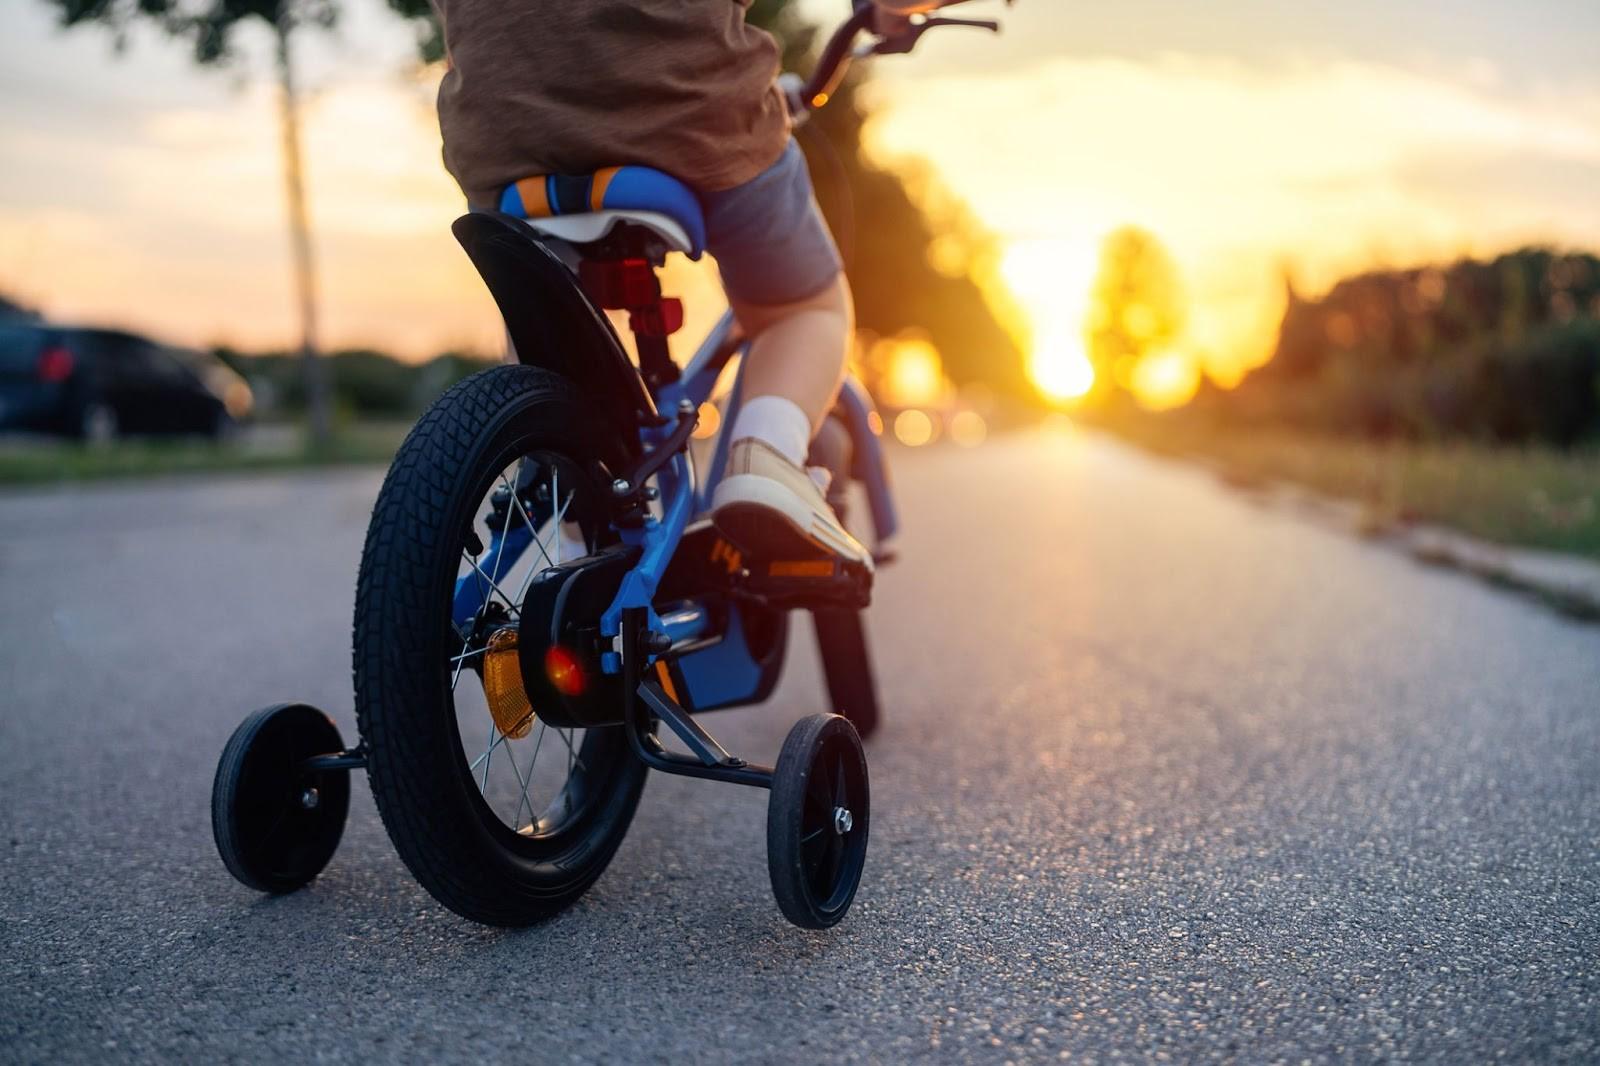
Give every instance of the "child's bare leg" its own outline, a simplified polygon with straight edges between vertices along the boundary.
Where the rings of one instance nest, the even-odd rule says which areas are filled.
[[[785,305],[757,305],[733,301],[733,311],[744,333],[752,339],[743,370],[743,408],[732,439],[753,434],[779,446],[794,463],[803,464],[807,446],[836,399],[845,368],[853,327],[853,309],[848,285],[842,273],[833,284],[813,297]],[[792,404],[800,416],[790,416],[787,404],[753,403],[763,397],[775,397]]]
[[[726,473],[713,496],[713,513],[720,530],[756,558],[790,560],[817,555],[842,558],[872,569],[872,556],[842,524],[827,503],[818,484],[803,470],[811,438],[837,397],[854,323],[849,290],[841,274],[829,288],[816,296],[783,306],[733,306],[742,327],[753,338],[744,371],[743,403],[730,431],[731,445]]]

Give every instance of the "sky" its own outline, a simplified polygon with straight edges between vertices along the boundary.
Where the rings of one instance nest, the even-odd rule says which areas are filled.
[[[992,0],[962,10],[1005,19],[1001,37],[954,29],[931,35],[915,56],[878,60],[869,143],[882,157],[919,156],[1008,244],[1003,273],[1030,317],[1045,363],[1081,358],[1080,325],[1101,239],[1123,224],[1149,229],[1172,253],[1191,303],[1190,325],[1172,358],[1228,381],[1268,354],[1287,276],[1311,294],[1351,271],[1495,252],[1528,241],[1600,249],[1600,4],[1570,0],[1291,4],[1236,0],[1203,4],[1129,0],[1110,6],[1022,0],[1009,10]],[[65,319],[127,323],[182,342],[285,347],[295,336],[275,117],[264,38],[244,38],[244,62],[231,72],[195,71],[181,46],[139,33],[120,54],[92,28],[61,34],[36,0],[0,0],[0,288]],[[439,162],[431,80],[410,62],[410,31],[382,12],[378,0],[353,0],[339,32],[304,40],[310,198],[322,268],[326,345],[371,344],[419,357],[451,346],[492,350],[500,335],[491,304],[447,231],[462,202]],[[846,5],[805,0],[823,17]]]

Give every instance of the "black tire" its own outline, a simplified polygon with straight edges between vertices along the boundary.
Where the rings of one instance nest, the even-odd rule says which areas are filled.
[[[790,922],[802,928],[825,929],[841,921],[853,901],[863,872],[870,825],[870,788],[865,755],[854,726],[841,716],[817,714],[802,719],[791,729],[780,752],[769,801],[767,838],[769,871],[778,908]],[[840,808],[849,813],[843,822],[835,817]]]
[[[325,867],[339,845],[347,816],[350,790],[348,771],[334,770],[305,773],[298,768],[309,757],[340,752],[344,747],[337,728],[325,714],[305,704],[282,704],[261,709],[245,719],[229,739],[219,762],[212,793],[212,825],[218,851],[229,872],[245,886],[276,895],[293,891],[313,880]]]
[[[847,608],[825,608],[812,612],[818,647],[833,711],[849,719],[862,739],[868,739],[878,730],[880,720],[877,688],[861,612]]]
[[[469,771],[455,714],[448,662],[462,640],[449,623],[451,591],[476,508],[496,474],[510,462],[539,449],[558,453],[586,472],[585,494],[603,490],[598,462],[617,470],[627,458],[622,436],[599,420],[565,379],[529,366],[502,366],[480,372],[453,387],[428,410],[398,450],[374,508],[362,557],[354,622],[354,673],[358,721],[369,752],[369,776],[378,811],[399,855],[423,887],[441,903],[464,918],[491,925],[520,926],[546,919],[572,903],[599,877],[621,843],[639,799],[647,769],[633,757],[621,728],[588,730],[579,753],[586,768],[581,805],[558,833],[522,836],[497,818]]]

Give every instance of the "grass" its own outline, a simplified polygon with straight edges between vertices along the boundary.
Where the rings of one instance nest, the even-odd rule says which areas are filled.
[[[1384,443],[1318,436],[1289,430],[1217,426],[1196,418],[1152,416],[1120,419],[1106,427],[1135,443],[1162,454],[1204,458],[1216,466],[1225,479],[1243,488],[1264,488],[1283,481],[1361,504],[1363,526],[1374,533],[1408,521],[1444,525],[1495,543],[1551,550],[1600,559],[1600,450],[1565,452],[1544,448],[1406,442]]]
[[[342,427],[326,447],[313,447],[300,430],[288,426],[253,429],[238,440],[219,444],[199,439],[164,440],[130,438],[99,447],[41,439],[19,439],[0,442],[0,484],[21,485],[206,473],[264,471],[333,466],[387,463],[403,438],[408,426],[375,422]]]

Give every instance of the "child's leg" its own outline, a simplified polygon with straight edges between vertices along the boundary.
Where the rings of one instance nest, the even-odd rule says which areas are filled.
[[[845,529],[804,467],[810,442],[837,396],[853,328],[853,312],[838,253],[815,202],[804,160],[792,142],[774,166],[741,187],[705,196],[709,249],[718,262],[735,316],[752,343],[743,369],[743,404],[731,429],[726,471],[713,496],[713,516],[719,528],[756,559],[789,561],[820,555],[872,566],[871,554]]]
[[[842,273],[831,286],[810,298],[782,305],[762,305],[732,300],[733,313],[752,344],[745,358],[742,385],[745,404],[734,430],[734,440],[742,436],[777,437],[780,448],[796,464],[804,461],[806,447],[835,401],[844,373],[854,321],[850,290]],[[786,418],[783,406],[752,402],[764,397],[776,397],[793,404],[804,417],[804,440],[797,440],[800,429],[797,419],[792,426],[782,425]],[[775,419],[778,424],[767,429],[766,424]]]

